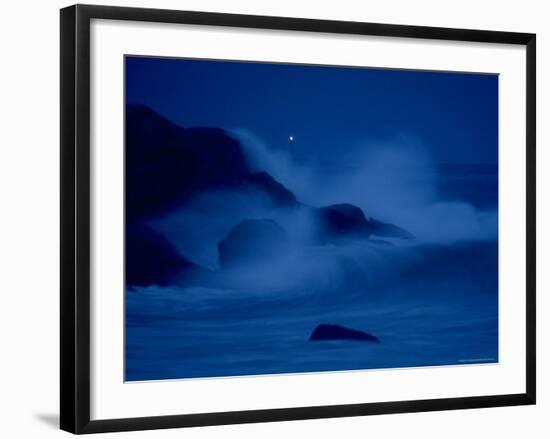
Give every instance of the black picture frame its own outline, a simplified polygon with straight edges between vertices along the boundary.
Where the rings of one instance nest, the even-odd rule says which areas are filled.
[[[60,10],[60,18],[61,142],[61,254],[60,409],[60,428],[75,434],[279,421],[351,416],[536,404],[536,370],[535,271],[536,243],[535,215],[536,73],[536,34],[351,22],[307,19],[103,6],[75,5]],[[122,20],[297,31],[494,43],[521,45],[526,46],[526,160],[527,164],[526,255],[527,282],[526,287],[526,392],[516,394],[308,407],[143,417],[136,418],[90,420],[90,140],[90,23],[92,19]]]

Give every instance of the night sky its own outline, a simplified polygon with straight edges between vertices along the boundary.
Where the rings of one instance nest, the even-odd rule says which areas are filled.
[[[292,136],[292,152],[298,157],[322,161],[330,160],[337,154],[342,155],[376,141],[387,142],[401,135],[421,142],[437,163],[498,163],[498,75],[427,72],[381,69],[217,61],[140,57],[126,57],[126,102],[144,104],[184,127],[203,126],[248,130],[272,148],[288,148]]]

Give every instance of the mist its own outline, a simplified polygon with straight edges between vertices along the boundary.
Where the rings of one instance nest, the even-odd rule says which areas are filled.
[[[465,241],[490,240],[495,239],[497,234],[498,218],[496,206],[483,211],[462,200],[447,200],[438,188],[438,169],[426,146],[417,138],[402,134],[385,141],[362,141],[350,148],[344,148],[335,144],[335,151],[347,151],[329,164],[298,161],[284,148],[272,149],[248,130],[231,130],[242,144],[252,169],[265,170],[294,192],[300,200],[314,206],[320,206],[338,203],[350,203],[360,207],[366,216],[393,223],[405,228],[415,235],[419,241],[447,243]]]
[[[178,209],[148,223],[175,245],[179,252],[193,263],[214,272],[224,272],[213,277],[215,285],[231,289],[262,291],[334,291],[340,288],[357,288],[365,290],[388,280],[402,270],[419,262],[418,246],[433,243],[437,245],[497,239],[498,221],[496,210],[480,210],[467,202],[442,199],[438,192],[437,167],[424,146],[416,139],[404,136],[385,142],[366,142],[351,149],[353,153],[340,158],[337,165],[330,168],[318,163],[298,162],[287,151],[271,149],[248,131],[234,130],[245,151],[249,167],[254,172],[265,171],[295,194],[299,205],[290,207],[277,205],[265,192],[248,187],[226,188],[198,193]],[[319,237],[319,224],[312,208],[347,203],[360,207],[368,220],[372,218],[395,224],[411,232],[415,237],[413,243],[400,239],[368,240],[332,244]],[[283,229],[285,238],[266,260],[259,259],[253,263],[242,261],[230,267],[223,267],[220,261],[220,244],[234,228],[245,221],[270,219]],[[252,243],[245,240],[239,244],[246,252],[255,251]]]
[[[241,376],[454,365],[470,362],[489,363],[499,362],[498,121],[498,75],[292,64],[127,56],[125,60],[125,344],[125,381]],[[324,328],[345,328],[348,335],[313,340],[311,336]],[[368,339],[349,338],[349,333],[369,335]]]

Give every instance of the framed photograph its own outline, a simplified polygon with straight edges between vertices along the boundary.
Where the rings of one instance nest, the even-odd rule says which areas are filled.
[[[61,428],[74,433],[86,433],[535,404],[535,34],[179,11],[76,5],[61,10]]]

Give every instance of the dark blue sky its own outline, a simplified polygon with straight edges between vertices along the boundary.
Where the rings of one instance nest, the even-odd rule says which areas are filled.
[[[428,72],[380,69],[216,61],[139,57],[126,57],[126,102],[144,104],[184,127],[209,126],[230,129],[238,128],[250,130],[271,147],[288,147],[289,136],[294,135],[293,148],[297,155],[325,160],[376,140],[386,141],[402,135],[419,139],[437,162],[497,164],[498,158],[498,77],[494,75]]]

